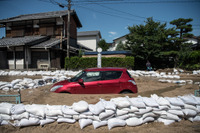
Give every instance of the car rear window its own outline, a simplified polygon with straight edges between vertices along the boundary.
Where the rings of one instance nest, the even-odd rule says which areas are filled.
[[[108,80],[117,79],[121,77],[122,71],[105,71],[104,74],[104,80]]]

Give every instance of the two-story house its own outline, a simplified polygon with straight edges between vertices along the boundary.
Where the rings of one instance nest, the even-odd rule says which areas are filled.
[[[53,68],[57,68],[59,69],[64,67],[64,59],[67,53],[67,18],[68,14],[67,11],[56,11],[52,12],[22,15],[6,19],[0,20],[1,27],[5,27],[6,34],[5,38],[0,39],[0,69],[16,69],[39,68],[44,67]],[[80,47],[77,43],[77,28],[83,27],[75,11],[73,9],[70,14],[71,18],[70,27],[70,56],[77,55]],[[81,47],[83,50],[84,48],[82,45]],[[86,51],[90,49],[86,49]]]

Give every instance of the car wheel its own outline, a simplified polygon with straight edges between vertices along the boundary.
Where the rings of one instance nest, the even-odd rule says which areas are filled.
[[[133,92],[129,90],[125,90],[119,93],[122,94],[128,94],[133,93]]]

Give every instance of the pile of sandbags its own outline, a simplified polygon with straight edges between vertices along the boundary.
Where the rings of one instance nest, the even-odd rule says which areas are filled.
[[[20,76],[34,76],[38,75],[43,76],[63,76],[67,75],[70,76],[74,76],[80,72],[81,71],[68,71],[64,70],[48,71],[8,71],[0,70],[0,75],[3,76],[17,76],[15,75]]]
[[[46,85],[50,85],[56,82],[57,82],[69,79],[69,77],[63,76],[52,77],[48,76],[43,76],[42,79],[34,79],[34,80],[29,78],[19,79],[14,80],[11,82],[1,82],[0,80],[0,90],[7,91],[17,90],[30,89],[36,88]]]
[[[200,121],[200,97],[196,97],[193,95],[188,95],[176,97],[160,97],[154,94],[149,97],[142,97],[140,96],[131,98],[129,97],[123,97],[113,98],[108,101],[101,99],[98,103],[94,104],[89,104],[84,101],[80,101],[72,104],[72,106],[62,105],[40,105],[36,104],[28,105],[18,104],[0,103],[0,125],[4,125],[9,124],[19,127],[23,127],[35,125],[40,125],[42,126],[53,122],[62,123],[74,123],[78,121],[81,129],[82,129],[89,125],[93,125],[94,129],[107,125],[109,129],[120,126],[138,126],[146,123],[153,122],[163,122],[166,126],[174,122],[178,122],[184,119],[190,120],[192,122],[196,121]]]

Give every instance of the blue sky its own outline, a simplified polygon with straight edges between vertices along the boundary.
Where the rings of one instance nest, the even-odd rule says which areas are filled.
[[[105,0],[99,0],[99,2],[93,2],[93,4],[84,4],[84,1],[90,1],[88,0],[72,0],[73,1],[80,1],[78,2],[74,2],[74,5],[72,5],[72,9],[75,9],[80,20],[83,26],[82,28],[78,29],[78,31],[89,31],[98,30],[101,32],[102,38],[106,40],[106,42],[112,42],[114,39],[129,33],[127,27],[135,25],[143,24],[147,17],[153,17],[155,21],[159,21],[162,23],[167,22],[167,27],[173,27],[168,23],[174,19],[183,18],[192,18],[193,22],[190,23],[194,25],[193,28],[193,33],[196,37],[200,35],[200,0],[191,0],[189,3],[189,0],[183,0],[186,2],[180,2],[181,0],[141,0],[124,0],[118,0],[120,1],[110,0],[108,2]],[[0,19],[3,19],[20,15],[25,14],[30,14],[34,13],[64,10],[68,8],[62,8],[57,5],[50,2],[51,1],[58,1],[56,2],[67,4],[67,0],[0,0]],[[0,37],[5,36],[5,30],[1,28],[0,31]],[[90,0],[91,1],[97,1],[95,0]]]

